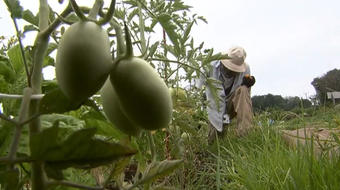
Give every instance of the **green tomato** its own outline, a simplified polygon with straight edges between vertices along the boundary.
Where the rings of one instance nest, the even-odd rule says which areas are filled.
[[[96,93],[104,83],[112,67],[112,63],[110,49],[110,41],[107,32],[94,22],[85,22],[81,21],[72,25],[66,30],[61,39],[58,48],[56,58],[56,76],[58,84],[65,95],[72,100],[82,101]]]
[[[167,127],[171,120],[172,116],[172,100],[168,89],[166,85],[155,70],[145,60],[135,57],[131,57],[119,61],[110,74],[110,79],[120,101],[122,110],[132,122],[146,130],[154,130]]]
[[[187,94],[185,90],[182,88],[178,87],[176,88],[169,88],[170,93],[173,101],[178,101],[176,100],[185,101],[187,98]]]
[[[109,79],[105,82],[105,83],[101,90],[101,96],[103,108],[105,114],[108,120],[117,128],[121,131],[129,135],[136,136],[140,133],[140,128],[138,127],[130,121],[122,111],[119,102],[118,98],[114,89]]]

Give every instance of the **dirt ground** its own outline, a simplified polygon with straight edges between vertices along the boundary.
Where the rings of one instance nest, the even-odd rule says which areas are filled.
[[[296,148],[297,146],[301,146],[305,147],[306,145],[310,145],[313,141],[313,145],[315,154],[319,155],[324,152],[328,151],[329,154],[338,153],[339,153],[340,150],[335,145],[337,144],[334,136],[336,136],[340,139],[340,130],[339,128],[335,129],[319,128],[311,127],[305,127],[307,128],[303,128],[295,130],[282,130],[281,132],[283,140],[291,147]]]

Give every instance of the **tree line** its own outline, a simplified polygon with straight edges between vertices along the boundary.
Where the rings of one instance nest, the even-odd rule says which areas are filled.
[[[327,92],[340,91],[340,69],[333,69],[319,77],[314,78],[311,83],[316,91],[316,95],[308,98],[301,98],[297,96],[291,97],[283,97],[280,95],[275,95],[271,94],[254,96],[252,98],[253,107],[255,111],[263,111],[269,109],[279,109],[283,110],[290,111],[294,109],[304,108],[308,108],[314,105],[324,105],[330,104],[332,100],[327,99]],[[339,103],[340,101],[338,98],[337,102]]]
[[[256,111],[263,111],[269,109],[277,109],[289,111],[298,108],[307,108],[312,106],[312,101],[308,99],[304,99],[296,96],[294,97],[283,97],[280,95],[266,94],[268,95],[262,95],[254,96],[252,97],[253,109]]]

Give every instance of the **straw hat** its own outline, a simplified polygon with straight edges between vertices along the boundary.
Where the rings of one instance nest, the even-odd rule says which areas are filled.
[[[246,68],[246,65],[244,61],[246,57],[246,53],[244,49],[241,47],[236,46],[231,48],[230,48],[228,52],[228,57],[229,55],[230,59],[225,59],[221,60],[222,64],[227,68],[235,72],[245,72]]]

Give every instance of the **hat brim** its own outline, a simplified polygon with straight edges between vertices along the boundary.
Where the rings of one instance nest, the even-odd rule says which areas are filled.
[[[241,65],[237,65],[232,62],[231,59],[223,59],[225,60],[221,60],[221,63],[227,68],[232,71],[237,72],[245,72],[246,70],[246,65],[244,61]]]

